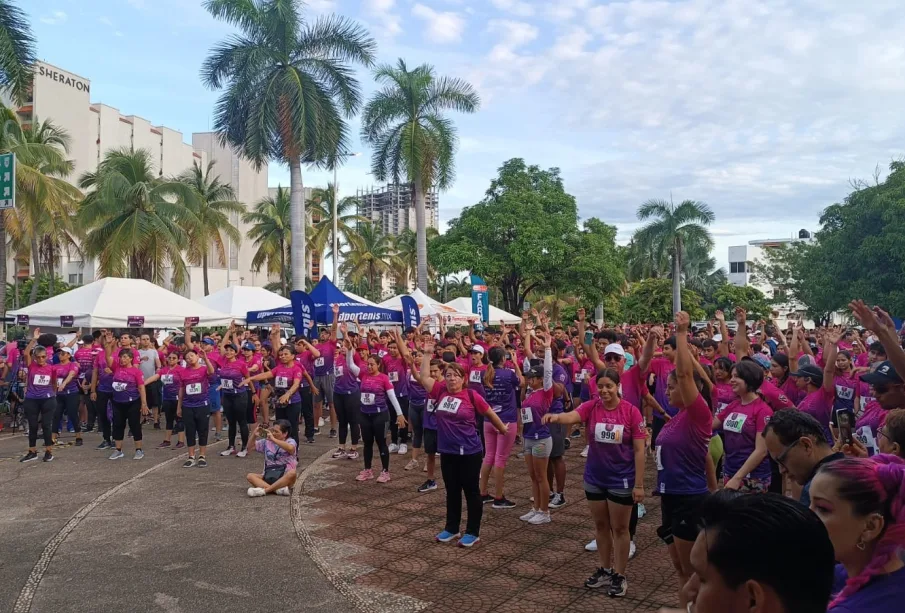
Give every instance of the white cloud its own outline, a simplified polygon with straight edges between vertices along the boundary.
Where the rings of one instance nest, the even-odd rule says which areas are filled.
[[[363,7],[365,14],[370,16],[374,19],[376,27],[371,29],[378,38],[391,39],[402,33],[401,18],[398,13],[394,12],[396,2],[393,0],[364,0]]]
[[[427,27],[425,37],[430,41],[441,43],[451,43],[458,42],[461,38],[465,28],[465,19],[457,13],[448,11],[438,11],[419,3],[412,6],[412,14],[420,19],[424,20]]]
[[[104,25],[111,27],[115,26],[114,25],[113,21],[108,17],[107,16],[103,16],[99,18],[99,22]]]
[[[46,24],[52,25],[56,25],[64,23],[68,20],[68,16],[65,12],[60,10],[56,10],[49,15],[40,18],[40,21]]]
[[[534,15],[535,11],[534,7],[530,3],[520,0],[491,0],[491,3],[498,9],[502,11],[507,12],[520,17],[529,17]]]
[[[307,14],[317,15],[331,13],[335,11],[337,7],[335,0],[305,0],[304,7]]]

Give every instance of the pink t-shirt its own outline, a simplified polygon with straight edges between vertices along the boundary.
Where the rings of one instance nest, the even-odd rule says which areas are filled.
[[[393,384],[385,373],[378,373],[375,375],[371,375],[365,370],[361,370],[359,375],[361,395],[361,412],[367,414],[374,414],[387,411],[389,405],[386,391],[393,389]]]
[[[769,405],[758,397],[752,402],[746,405],[738,398],[726,408],[721,417],[725,448],[725,465],[724,474],[731,478],[744,464],[755,449],[756,441],[774,412]],[[769,479],[771,475],[769,458],[765,457],[762,461],[748,476],[760,479]]]
[[[795,408],[794,404],[774,383],[765,380],[758,391],[764,398],[773,411],[777,411],[787,408]]]
[[[144,379],[140,368],[134,366],[124,367],[115,362],[113,366],[114,371],[112,384],[113,390],[113,394],[112,398],[114,402],[133,402],[139,398],[139,387],[144,385]]]
[[[482,450],[481,440],[477,430],[477,414],[486,415],[491,409],[483,397],[466,388],[456,393],[452,393],[447,390],[445,381],[440,381],[435,383],[429,397],[434,400],[434,412],[438,441],[438,451],[445,455],[465,455],[480,454]]]
[[[678,413],[678,409],[672,406],[669,402],[666,390],[668,377],[675,369],[675,364],[666,358],[660,357],[652,360],[650,366],[650,370],[656,377],[655,391],[654,396],[662,408],[672,417]]]
[[[633,441],[645,439],[647,435],[642,416],[639,409],[623,398],[614,410],[608,410],[599,398],[582,403],[576,410],[587,427],[589,447],[584,477],[586,483],[602,489],[622,489],[634,487],[635,467]]]
[[[724,412],[729,405],[737,399],[737,397],[732,389],[731,384],[718,382],[714,385],[713,394],[713,399],[715,407],[714,415],[718,417]]]
[[[301,367],[293,361],[289,366],[282,363],[276,364],[272,370],[275,391],[278,396],[282,396],[294,385],[295,381],[299,381],[299,387],[301,387],[301,381],[305,380]],[[290,404],[302,401],[298,388],[295,393],[288,399]]]
[[[711,410],[702,396],[698,395],[690,405],[679,411],[670,421],[666,422],[657,437],[656,458],[658,473],[658,488],[661,494],[704,494],[708,492],[706,478],[706,458],[712,433],[712,417]]]
[[[827,441],[833,441],[829,426],[835,395],[833,391],[828,391],[822,386],[811,393],[806,395],[798,405],[798,409],[803,412],[807,413],[816,419],[824,427],[824,431]]]
[[[53,365],[55,384],[58,388],[63,383],[70,372],[74,373],[73,377],[62,392],[58,391],[57,394],[70,394],[77,393],[79,389],[79,364],[71,360],[68,364],[59,364]]]

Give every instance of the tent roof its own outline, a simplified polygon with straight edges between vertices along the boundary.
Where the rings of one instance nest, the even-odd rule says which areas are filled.
[[[196,300],[200,304],[217,311],[231,315],[238,322],[244,323],[249,311],[277,308],[289,305],[289,299],[258,286],[237,286],[233,285]]]
[[[135,316],[144,317],[144,328],[172,328],[184,326],[185,317],[199,317],[199,325],[227,325],[232,320],[230,316],[169,291],[145,280],[107,277],[29,306],[10,312],[10,316],[27,315],[31,326],[61,327],[60,316],[73,316],[73,327],[110,328],[123,328],[128,326],[128,318]]]
[[[338,304],[340,308],[339,321],[348,321],[357,318],[364,324],[380,324],[401,323],[402,319],[401,309],[388,309],[353,294],[339,290],[328,277],[322,277],[309,294],[315,305],[314,319],[317,324],[324,324],[332,322],[332,304]],[[247,312],[247,319],[252,325],[272,322],[293,323],[292,305],[289,304],[272,308]]]
[[[521,318],[515,315],[509,313],[492,305],[489,305],[489,313],[488,324],[493,325],[501,321],[508,325],[514,325],[520,323]],[[472,307],[471,298],[461,297],[447,302],[446,305],[461,311],[471,311]]]
[[[470,306],[468,311],[462,311],[433,299],[417,288],[409,294],[417,304],[422,317],[441,316],[447,321],[451,321],[454,323],[466,323],[477,319],[476,315],[470,312]],[[402,294],[391,298],[383,302],[378,305],[384,308],[395,309],[401,309],[401,300]]]

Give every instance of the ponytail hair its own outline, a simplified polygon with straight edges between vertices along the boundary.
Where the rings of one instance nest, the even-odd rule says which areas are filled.
[[[825,464],[820,468],[819,473],[831,474],[836,480],[838,495],[852,505],[854,514],[862,517],[876,513],[882,516],[885,524],[879,538],[874,545],[872,559],[858,576],[849,577],[844,587],[830,604],[829,609],[834,608],[865,586],[872,578],[882,574],[887,563],[896,557],[899,550],[905,546],[905,460],[895,455],[881,454],[868,458],[848,458]]]
[[[486,357],[488,365],[484,375],[484,379],[483,383],[486,388],[492,388],[495,377],[495,368],[501,368],[505,362],[506,353],[500,346],[494,346],[489,351]]]

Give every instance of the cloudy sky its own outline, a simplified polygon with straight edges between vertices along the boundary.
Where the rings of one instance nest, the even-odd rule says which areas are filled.
[[[905,19],[900,0],[634,0],[626,2],[582,0],[308,0],[308,14],[337,12],[366,24],[379,42],[379,62],[431,63],[439,74],[468,78],[477,88],[484,104],[477,115],[456,117],[460,137],[456,185],[441,197],[441,222],[456,216],[461,208],[479,201],[502,161],[514,157],[562,170],[567,190],[576,196],[582,217],[596,216],[619,227],[623,241],[637,225],[635,211],[647,198],[702,199],[717,212],[715,257],[725,266],[727,247],[758,238],[789,236],[801,228],[816,229],[819,211],[848,194],[851,179],[867,179],[905,153]],[[19,3],[31,16],[42,60],[91,79],[92,99],[186,133],[208,130],[215,96],[199,83],[198,69],[210,47],[230,32],[192,0],[31,0]],[[340,173],[341,191],[369,185],[367,148],[357,142],[353,148],[367,155],[352,160]],[[271,166],[270,184],[288,184],[288,172]],[[325,183],[327,176],[308,171],[305,184]],[[360,73],[365,92],[373,90],[369,75]]]

